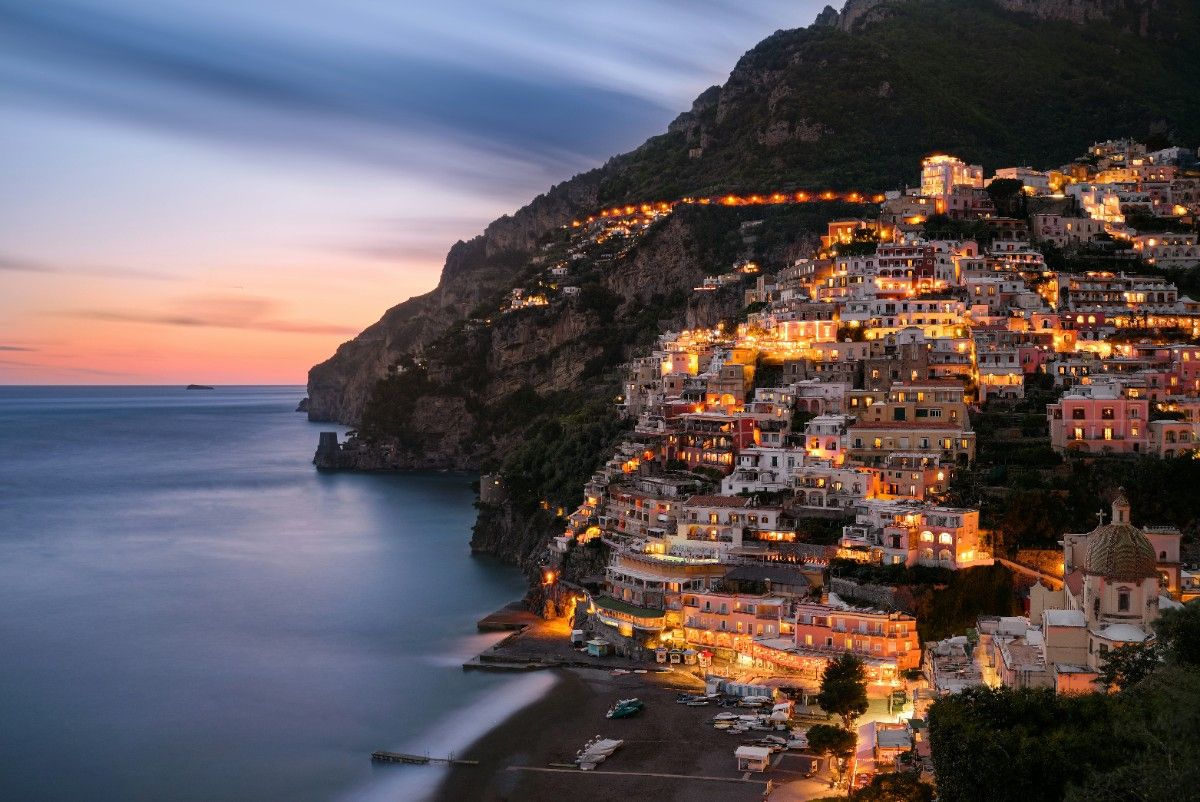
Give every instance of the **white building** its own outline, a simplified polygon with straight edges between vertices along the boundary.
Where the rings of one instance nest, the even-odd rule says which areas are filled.
[[[933,155],[922,161],[922,172],[921,195],[928,197],[943,197],[949,194],[955,186],[966,186],[983,189],[984,183],[983,168],[979,165],[968,165],[956,157],[945,155]]]

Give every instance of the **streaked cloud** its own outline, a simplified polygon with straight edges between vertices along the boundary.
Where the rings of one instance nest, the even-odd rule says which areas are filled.
[[[271,298],[245,295],[200,295],[174,301],[163,312],[116,309],[93,309],[71,310],[65,314],[73,317],[106,322],[137,323],[181,327],[206,327],[236,329],[295,334],[330,335],[352,335],[358,332],[356,328],[342,325],[290,319],[279,317],[285,306]]]
[[[7,352],[36,352],[38,349],[30,347],[0,344],[0,351]]]
[[[26,371],[32,370],[36,372],[54,375],[79,376],[87,376],[108,379],[126,379],[135,378],[142,374],[137,373],[79,366],[53,364],[30,361],[21,361],[5,359],[0,359],[0,365],[20,368]]]
[[[674,110],[660,102],[626,90],[587,84],[561,72],[543,72],[514,59],[449,57],[434,52],[404,51],[308,34],[287,38],[273,31],[222,28],[220,19],[171,18],[127,2],[124,8],[56,2],[0,4],[0,43],[9,55],[0,62],[0,73],[8,95],[245,147],[305,153],[460,180],[494,190],[496,183],[526,182],[530,170],[558,176],[609,156],[614,142],[632,144],[631,134],[664,124]]]
[[[97,265],[59,264],[0,254],[0,272],[8,272],[55,275],[72,274],[108,278],[142,279],[158,281],[175,280],[177,277],[169,273],[135,268],[127,268]]]
[[[60,272],[53,268],[33,261],[8,256],[0,255],[0,271],[9,272],[34,273],[51,273]]]

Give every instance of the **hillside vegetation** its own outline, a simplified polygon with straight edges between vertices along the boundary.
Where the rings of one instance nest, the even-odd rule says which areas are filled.
[[[1009,165],[1051,166],[1068,161],[1093,139],[1158,134],[1186,143],[1200,142],[1200,107],[1194,102],[1194,87],[1200,84],[1200,61],[1191,50],[1200,35],[1200,10],[1195,3],[1160,2],[1156,14],[1171,19],[1170,37],[1139,37],[1105,21],[1081,25],[1003,10],[988,0],[914,0],[890,3],[885,18],[848,32],[827,25],[777,32],[744,55],[723,87],[712,87],[662,135],[608,166],[599,192],[604,203],[725,191],[802,188],[877,189],[898,187],[915,179],[914,164],[933,151],[945,151],[990,168]]]

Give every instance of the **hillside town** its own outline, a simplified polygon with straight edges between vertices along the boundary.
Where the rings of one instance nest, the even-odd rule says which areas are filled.
[[[1080,159],[1054,169],[1001,168],[991,175],[950,155],[932,155],[919,165],[920,181],[907,191],[849,197],[869,215],[830,222],[817,252],[770,274],[745,259],[711,275],[692,292],[742,292],[745,313],[716,327],[662,333],[653,352],[629,363],[617,406],[632,428],[591,481],[544,558],[547,598],[558,598],[595,651],[693,671],[713,681],[809,701],[829,665],[848,653],[860,658],[871,698],[888,702],[858,733],[863,778],[915,759],[931,778],[926,712],[933,701],[975,687],[1040,687],[1065,695],[1103,691],[1106,658],[1125,647],[1150,643],[1159,614],[1200,596],[1200,578],[1181,553],[1181,531],[1168,526],[1133,526],[1127,495],[1095,500],[1095,528],[1063,536],[1058,551],[1028,562],[1001,545],[956,487],[976,466],[982,436],[973,423],[980,411],[1036,402],[1052,452],[1067,459],[1109,460],[1131,455],[1165,459],[1194,456],[1200,448],[1200,303],[1178,287],[1172,273],[1200,266],[1200,182],[1195,151],[1121,140],[1094,143]],[[927,623],[886,578],[904,570],[945,586],[958,572],[1008,570],[1013,609],[980,615],[962,630],[922,643]],[[575,253],[599,247],[611,256],[676,206],[663,204],[612,210],[571,225]],[[546,293],[571,287],[571,255],[544,265],[539,293],[513,294],[510,307],[551,302]],[[604,555],[605,564],[587,576],[569,576],[575,556],[585,552]],[[799,196],[767,196],[727,203],[801,203]]]

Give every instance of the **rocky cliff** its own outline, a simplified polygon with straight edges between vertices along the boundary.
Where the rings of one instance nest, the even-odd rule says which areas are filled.
[[[308,380],[310,421],[336,421],[356,426],[373,387],[402,356],[420,352],[482,303],[494,308],[500,294],[510,286],[514,273],[527,262],[539,237],[597,205],[600,173],[593,170],[556,186],[515,213],[500,218],[490,224],[482,234],[466,242],[460,240],[450,248],[437,289],[394,306],[377,321],[352,340],[344,343],[330,359],[310,369]]]

